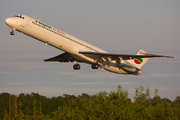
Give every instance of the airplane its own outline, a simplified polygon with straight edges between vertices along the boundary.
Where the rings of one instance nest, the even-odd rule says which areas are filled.
[[[141,76],[141,67],[146,63],[149,58],[158,57],[162,57],[173,58],[175,57],[170,56],[154,54],[148,53],[141,49],[138,51],[136,55],[126,54],[116,54],[107,52],[86,42],[79,39],[70,35],[51,26],[42,22],[38,19],[35,19],[30,17],[26,15],[19,15],[21,14],[6,19],[5,22],[10,28],[11,32],[10,31],[10,35],[14,35],[15,30],[29,36],[38,40],[46,44],[54,47],[60,50],[64,51],[65,52],[57,56],[47,59],[43,60],[46,62],[72,62],[76,63],[73,66],[74,70],[78,70],[81,68],[80,67],[79,63],[83,62],[84,63],[90,64],[92,69],[98,69],[99,67],[108,71],[119,74],[127,74]]]

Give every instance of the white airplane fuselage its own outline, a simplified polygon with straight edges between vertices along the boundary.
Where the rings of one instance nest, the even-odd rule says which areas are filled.
[[[83,62],[90,64],[96,63],[100,67],[108,71],[120,74],[126,74],[141,75],[141,71],[132,64],[127,60],[121,60],[121,62],[120,63],[116,61],[107,59],[102,61],[98,61],[98,59],[94,59],[78,52],[83,51],[103,53],[109,53],[105,51],[90,44],[72,36],[55,28],[48,25],[40,21],[25,15],[16,15],[15,17],[11,17],[6,19],[5,21],[8,26],[9,26],[12,31],[16,30],[22,33],[32,37],[47,44],[52,46],[69,54],[73,56],[72,57],[76,59],[76,62],[80,61]]]

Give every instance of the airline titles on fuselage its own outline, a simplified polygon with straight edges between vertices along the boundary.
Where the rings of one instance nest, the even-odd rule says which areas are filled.
[[[96,50],[91,47],[88,46],[83,44],[84,43],[81,43],[77,41],[66,36],[64,35],[66,34],[52,27],[41,22],[36,20],[35,23],[33,20],[32,23],[41,27],[52,32],[61,36],[76,43],[81,45],[96,52],[100,52]]]

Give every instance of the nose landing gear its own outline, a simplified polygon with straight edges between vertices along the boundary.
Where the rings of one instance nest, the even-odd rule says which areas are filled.
[[[14,30],[10,32],[10,35],[14,35]]]
[[[9,28],[13,31],[10,32],[10,35],[14,35],[14,30],[16,29],[12,28]]]

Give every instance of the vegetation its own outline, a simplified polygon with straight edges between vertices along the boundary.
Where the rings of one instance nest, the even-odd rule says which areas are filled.
[[[84,93],[78,96],[64,94],[63,96],[49,98],[42,96],[37,93],[26,94],[22,93],[19,96],[11,95],[8,93],[0,93],[0,120],[48,120],[74,120],[72,119],[79,120],[79,119],[86,120],[97,120],[95,119],[102,120],[132,120],[136,119],[141,120],[180,120],[180,96],[176,97],[176,98],[173,102],[167,98],[162,99],[157,95],[158,91],[156,88],[154,98],[150,98],[150,92],[149,88],[140,87],[136,89],[134,98],[133,103],[128,97],[128,90],[123,90],[121,86],[118,86],[117,90],[109,93],[105,91],[101,91],[96,95],[89,95]]]

